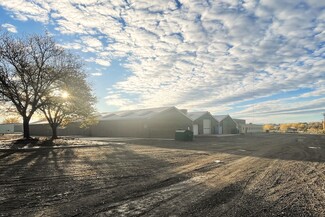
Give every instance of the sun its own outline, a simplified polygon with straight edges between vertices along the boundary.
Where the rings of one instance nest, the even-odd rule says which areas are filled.
[[[65,91],[62,91],[61,96],[62,98],[67,99],[69,97],[69,93]]]

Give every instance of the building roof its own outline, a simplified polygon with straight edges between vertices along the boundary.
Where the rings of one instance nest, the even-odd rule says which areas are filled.
[[[198,112],[188,112],[187,115],[192,121],[194,121],[198,119],[203,116],[203,115],[208,114],[217,121],[219,121],[212,115],[211,114],[211,113],[207,111],[200,111]]]
[[[127,110],[121,111],[109,112],[99,113],[97,116],[98,120],[123,120],[142,119],[149,119],[161,113],[162,112],[167,111],[173,109],[175,109],[181,114],[187,118],[191,120],[189,117],[175,107],[161,107],[157,108],[142,109],[134,110]],[[36,121],[30,124],[46,124],[49,122],[42,120],[40,121]]]
[[[214,118],[219,122],[223,121],[225,118],[229,116],[230,115],[214,115]]]
[[[200,112],[189,112],[188,111],[187,116],[194,121],[198,119],[207,113],[209,112],[205,111],[202,111]]]
[[[149,119],[162,112],[167,111],[174,108],[178,110],[176,107],[160,107],[158,108],[141,109],[137,110],[128,110],[112,112],[107,113],[103,113],[99,119],[102,120],[121,120],[140,119]]]
[[[238,124],[246,124],[246,120],[244,119],[237,119],[233,118],[234,121]]]
[[[36,121],[30,122],[31,125],[43,124],[47,124],[50,123],[46,120],[38,120]]]

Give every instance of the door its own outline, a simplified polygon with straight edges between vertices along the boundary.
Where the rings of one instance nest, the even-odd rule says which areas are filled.
[[[219,133],[217,134],[222,134],[222,126],[219,126]]]
[[[194,135],[198,135],[198,125],[196,124],[194,125],[193,126],[193,133]]]
[[[211,120],[209,119],[204,119],[203,122],[203,134],[211,134]]]

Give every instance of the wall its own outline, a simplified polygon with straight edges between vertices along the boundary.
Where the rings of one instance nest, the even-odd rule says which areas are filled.
[[[243,125],[241,126],[242,130],[242,133],[260,133],[264,132],[263,130],[263,126],[261,125],[249,124],[245,124],[247,125]]]
[[[88,136],[90,135],[89,128],[83,129],[85,128],[80,128],[80,123],[76,122],[77,123],[71,123],[69,124],[65,127],[64,128],[60,127],[57,128],[57,132],[58,136]],[[33,136],[52,136],[52,130],[49,124],[47,123],[43,123],[45,124],[31,124],[30,127],[30,134]]]
[[[228,116],[223,120],[221,121],[222,129],[222,134],[237,134],[238,132],[238,130],[236,124],[232,119],[230,116]]]
[[[0,124],[0,134],[10,134],[14,133],[14,124]]]
[[[150,120],[149,120],[148,124],[149,130],[149,137],[154,138],[174,138],[175,136],[175,131],[178,129],[188,129],[193,130],[192,127],[193,124],[191,120],[183,114],[180,112],[176,110],[178,109],[173,108],[173,109],[163,112]]]
[[[136,119],[134,120],[105,120],[99,121],[99,123],[90,127],[90,136],[97,137],[148,137],[149,134],[146,120],[140,119]]]

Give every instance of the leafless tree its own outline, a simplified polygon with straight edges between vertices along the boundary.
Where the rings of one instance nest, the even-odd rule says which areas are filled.
[[[42,100],[51,93],[54,83],[63,78],[67,71],[70,71],[76,67],[76,63],[75,59],[56,44],[52,37],[45,35],[33,35],[25,37],[15,37],[6,33],[2,33],[0,36],[0,96],[2,101],[10,102],[16,108],[18,113],[22,116],[23,122],[24,138],[30,138],[29,123],[32,116],[47,100]]]
[[[96,122],[95,113],[95,105],[96,99],[92,92],[91,88],[86,80],[86,74],[81,71],[82,70],[76,68],[75,70],[72,70],[66,73],[64,79],[58,81],[53,85],[53,89],[52,93],[45,98],[46,102],[42,103],[40,109],[43,113],[48,121],[51,127],[52,131],[52,139],[57,139],[57,129],[60,125],[65,126],[71,122],[76,121],[80,123],[80,127],[87,126]]]

